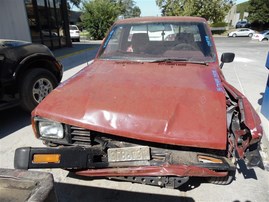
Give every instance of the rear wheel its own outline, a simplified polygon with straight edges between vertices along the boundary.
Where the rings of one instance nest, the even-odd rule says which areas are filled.
[[[21,104],[23,108],[27,111],[32,111],[49,93],[57,86],[58,82],[55,76],[49,71],[45,69],[40,68],[36,68],[27,72],[21,81],[20,86],[20,92]]]
[[[229,171],[228,175],[224,177],[212,177],[208,178],[208,182],[212,183],[213,184],[223,185],[227,185],[231,183],[234,180],[236,171]]]
[[[268,41],[268,39],[267,38],[263,38],[262,41]]]

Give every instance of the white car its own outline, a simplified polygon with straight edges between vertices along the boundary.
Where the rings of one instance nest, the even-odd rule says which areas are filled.
[[[148,33],[149,39],[151,41],[170,41],[175,39],[175,33],[174,28],[172,25],[162,24],[150,24],[148,25],[140,24],[131,27],[130,34],[128,38],[128,41],[131,41],[132,39],[133,34],[142,33]]]
[[[77,26],[75,25],[69,25],[70,36],[72,41],[76,41],[80,42],[80,32]]]
[[[265,30],[259,33],[254,34],[252,37],[252,39],[262,41],[269,41],[269,30]]]
[[[235,29],[237,30],[233,31],[228,34],[228,37],[232,37],[245,36],[252,37],[255,33],[255,31],[251,29],[247,28],[241,28],[239,29]]]

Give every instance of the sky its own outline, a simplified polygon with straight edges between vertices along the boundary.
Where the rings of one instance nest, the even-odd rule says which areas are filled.
[[[159,6],[158,8],[155,2],[155,0],[134,0],[134,1],[139,8],[140,8],[141,12],[141,16],[161,16],[161,12],[159,8]]]
[[[139,8],[140,8],[141,12],[141,16],[161,16],[161,12],[159,8],[159,6],[158,8],[155,2],[155,0],[134,0],[134,1]],[[248,1],[246,0],[237,0],[236,2],[237,4]]]

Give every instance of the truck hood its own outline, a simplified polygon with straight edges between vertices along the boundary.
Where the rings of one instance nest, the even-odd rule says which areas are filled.
[[[145,63],[139,62],[127,63],[96,60],[90,65],[86,67],[77,74],[63,83],[41,102],[32,115],[42,117],[72,125],[124,137],[148,141],[168,144],[203,148],[222,149],[226,148],[227,131],[226,122],[226,109],[224,89],[216,69],[209,66],[199,64],[177,63]]]

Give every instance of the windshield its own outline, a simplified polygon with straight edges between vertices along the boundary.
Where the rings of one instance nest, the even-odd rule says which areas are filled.
[[[77,30],[79,29],[75,26],[70,25],[69,28],[71,30]]]
[[[143,61],[172,61],[210,62],[214,62],[216,57],[210,36],[205,27],[204,23],[196,22],[163,22],[159,23],[121,24],[113,27],[105,41],[98,57],[101,59],[120,60]]]

